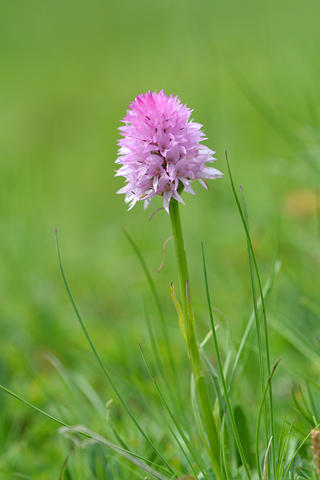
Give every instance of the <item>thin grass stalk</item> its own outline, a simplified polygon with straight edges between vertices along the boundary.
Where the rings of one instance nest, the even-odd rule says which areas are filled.
[[[254,322],[255,316],[255,312],[253,311],[250,317],[246,328],[240,343],[236,357],[233,366],[231,373],[229,382],[228,391],[230,393],[233,381],[239,362],[241,356],[250,333]],[[267,298],[270,293],[273,286],[274,280],[280,269],[281,261],[275,260],[272,267],[270,275],[265,284],[263,290],[263,295],[265,299]],[[260,296],[257,302],[258,310],[260,309],[262,303]]]
[[[146,263],[140,251],[135,243],[129,234],[123,229],[124,234],[128,240],[136,254],[140,262],[142,268],[146,276],[152,293],[157,307],[161,324],[163,334],[165,342],[167,354],[175,384],[176,388],[177,399],[180,409],[182,416],[183,414],[183,403],[177,374],[170,344],[168,332],[160,299]],[[171,392],[169,387],[170,394]]]
[[[283,477],[284,480],[288,474],[291,467],[293,463],[295,458],[300,450],[306,442],[311,436],[312,430],[304,439],[300,444],[292,458],[288,465]],[[319,431],[320,423],[315,426],[315,429],[316,427]]]
[[[305,418],[311,425],[313,425],[312,416],[307,413],[301,406],[298,401],[296,397],[293,388],[291,392],[292,394],[292,398],[295,405],[297,409],[301,416]]]
[[[246,475],[249,480],[251,480],[251,476],[248,467],[247,463],[235,421],[231,405],[223,370],[220,354],[216,333],[211,304],[207,275],[205,259],[204,251],[204,247],[202,243],[202,251],[203,267],[205,283],[209,314],[212,332],[215,349],[217,357],[218,364],[221,381],[226,403],[231,425],[237,446],[239,453]]]
[[[187,332],[187,342],[190,361],[195,383],[198,401],[209,443],[211,455],[210,456],[213,468],[218,479],[220,479],[221,472],[220,467],[220,457],[218,457],[218,453],[220,450],[219,435],[213,414],[213,409],[211,405],[206,383],[197,340],[195,326],[195,321],[191,302],[188,279],[187,281],[187,307],[188,311]]]
[[[61,259],[58,240],[57,229],[55,237],[56,239],[56,244],[58,259],[59,266],[63,281],[74,311],[82,329],[94,355],[104,374],[108,380],[114,391],[124,408],[139,431],[144,438],[171,473],[174,473],[174,471],[158,450],[146,433],[144,431],[135,418],[122,396],[118,390],[109,373],[103,363],[93,343],[82,318],[79,312],[73,297],[66,278],[62,264]]]
[[[311,417],[313,416],[313,414],[307,402],[307,399],[306,399],[301,387],[301,385],[299,385],[299,389],[303,403],[304,403],[305,409],[308,415]],[[310,393],[311,393],[308,387],[308,383],[307,385],[307,389],[310,397]]]
[[[311,392],[310,386],[308,381],[306,381],[306,386],[307,388],[310,401],[313,412],[313,415],[316,420],[315,424],[319,422],[319,416],[316,404],[314,400],[313,395]]]
[[[265,302],[263,296],[263,291],[261,283],[260,276],[252,243],[250,235],[246,221],[245,216],[241,207],[235,188],[228,158],[227,152],[225,152],[228,171],[232,189],[234,196],[243,225],[246,235],[247,241],[249,246],[255,271],[258,284],[262,307],[264,335],[265,337],[266,362],[268,378],[272,377],[271,376],[271,370],[270,357],[268,335],[266,312]],[[270,421],[271,432],[271,436],[275,439],[274,424],[273,399],[272,391],[272,387],[270,384],[269,393]],[[275,453],[273,448],[273,466],[275,466]]]
[[[221,427],[221,440],[222,460],[222,464],[224,468],[224,472],[226,477],[226,480],[230,480],[229,471],[226,458],[225,443],[225,432],[226,414],[224,413],[222,418]]]
[[[135,459],[139,459],[147,463],[152,464],[148,459],[138,455],[131,451],[127,451],[119,446],[113,444],[104,438],[92,432],[84,426],[82,425],[77,428],[77,426],[71,426],[59,419],[51,415],[37,407],[2,385],[0,385],[0,389],[34,410],[49,419],[53,421],[62,427],[73,433],[79,434],[88,439],[93,439],[102,444],[108,447],[115,452],[126,458],[137,465]],[[161,480],[168,480],[163,475],[152,470],[148,465],[144,465],[139,462],[138,466],[145,471],[155,476]],[[176,474],[171,467],[167,470],[163,467],[156,464],[153,464],[154,465],[160,470],[166,474]]]
[[[175,399],[171,389],[167,378],[165,374],[164,368],[158,349],[157,345],[152,328],[145,301],[143,301],[143,304],[148,333],[149,333],[149,337],[152,349],[158,369],[160,373],[161,377],[165,384],[168,393],[175,406]],[[181,418],[185,421],[185,417],[182,409],[180,404],[179,406]]]
[[[261,466],[260,467],[259,452],[259,438],[260,422],[261,418],[262,410],[264,406],[266,395],[271,384],[272,377],[280,361],[280,359],[279,359],[274,366],[270,376],[265,387],[260,404],[257,421],[256,434],[256,458],[259,475],[259,478],[262,479]],[[275,437],[270,437],[273,438]]]
[[[281,429],[278,441],[277,458],[277,462],[275,478],[279,478],[279,468],[281,463],[280,461],[281,457],[282,445],[283,434],[284,428],[286,422],[286,418],[287,414],[285,414]]]
[[[256,329],[258,346],[259,358],[260,375],[261,383],[261,393],[263,396],[265,382],[264,365],[263,359],[264,357],[264,353],[262,347],[260,327],[260,322],[255,282],[255,271],[254,269],[252,255],[247,236],[247,251],[249,264],[250,280],[251,284],[252,296],[254,308],[254,314],[256,322]],[[268,445],[268,451],[270,443],[268,444],[269,440],[269,430],[267,414],[267,405],[264,401],[264,414],[265,436],[265,444]],[[240,187],[241,191],[243,207],[243,212],[249,236],[250,232],[249,222],[245,199],[242,187]],[[265,463],[265,471],[268,478],[270,475],[270,464],[266,456]],[[272,456],[273,462],[273,474],[275,471],[275,458],[274,449],[271,445]]]
[[[155,387],[159,396],[169,415],[187,447],[191,455],[201,471],[205,478],[207,478],[206,473],[201,464],[182,428],[180,427],[173,414],[161,391],[144,353],[142,348],[140,344],[139,345],[142,356],[148,371]],[[193,469],[192,465],[189,460],[182,448],[182,452],[185,456],[188,462],[192,469]],[[198,475],[194,472],[196,477]]]
[[[279,474],[279,479],[283,479],[284,468],[288,450],[290,439],[293,428],[294,420],[290,425],[289,431],[287,432],[286,439],[285,439],[281,453],[281,458]]]

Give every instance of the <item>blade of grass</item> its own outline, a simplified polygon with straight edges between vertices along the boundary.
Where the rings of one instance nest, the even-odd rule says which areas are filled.
[[[234,378],[239,362],[240,358],[242,354],[252,328],[255,318],[255,312],[253,311],[251,315],[248,323],[240,343],[234,363],[231,373],[228,388],[228,392],[230,392]],[[274,261],[272,269],[270,275],[267,280],[264,286],[263,291],[263,295],[265,299],[268,297],[272,289],[274,281],[276,276],[280,270],[281,266],[281,261]],[[257,302],[258,309],[260,309],[262,303],[260,296]]]
[[[307,413],[310,417],[312,417],[312,413],[306,399],[304,394],[303,393],[301,386],[302,385],[299,385],[299,389],[303,403],[305,407],[305,409]]]
[[[283,477],[284,480],[288,474],[291,467],[293,463],[295,458],[300,450],[306,442],[310,437],[312,432],[310,432],[304,439],[300,444],[297,449],[291,460],[288,465]],[[319,429],[320,425],[320,423],[315,427]]]
[[[304,336],[302,332],[295,327],[295,325],[282,315],[278,315],[275,317],[270,314],[269,320],[271,325],[273,329],[280,333],[283,337],[293,345],[296,349],[299,352],[312,362],[318,364],[319,360],[319,351],[317,351],[309,341],[307,337]]]
[[[143,299],[143,305],[146,322],[148,332],[152,350],[154,355],[157,367],[160,373],[161,377],[165,384],[167,390],[173,400],[173,403],[175,403],[174,400],[170,386],[167,378],[165,374],[164,367],[160,356],[155,338],[151,324],[146,304],[146,303]]]
[[[66,468],[69,457],[67,456],[64,461],[61,472],[59,479],[59,480],[63,480],[63,476]]]
[[[183,430],[178,423],[173,413],[164,397],[151,369],[148,362],[141,345],[139,344],[142,356],[146,366],[157,392],[160,398],[174,425],[181,436],[190,453],[197,465],[200,470],[206,479],[207,479],[206,473],[201,464],[201,462],[198,458],[191,444],[185,434]],[[193,471],[193,467],[189,459],[185,453],[184,449],[182,449],[182,452],[186,458]],[[194,472],[196,477],[198,475]]]
[[[133,422],[143,437],[168,469],[173,474],[174,472],[172,468],[164,458],[148,436],[141,427],[126,403],[124,399],[117,388],[110,375],[103,363],[93,343],[82,318],[77,307],[66,278],[62,264],[61,259],[58,240],[57,229],[56,229],[55,233],[57,253],[58,255],[58,261],[64,285],[72,305],[73,309],[82,329],[94,355],[104,374],[108,380],[119,400]]]
[[[316,423],[319,423],[319,419],[317,407],[312,394],[309,383],[307,380],[306,384],[310,401],[312,407],[313,413],[312,411],[313,416],[316,420]]]
[[[308,414],[301,406],[297,400],[296,396],[295,395],[294,390],[292,390],[292,397],[295,405],[300,414],[313,426],[313,422],[312,417],[308,415]]]
[[[224,470],[223,468],[226,478],[226,480],[230,480],[228,464],[227,465],[226,455],[225,436],[225,428],[226,414],[224,413],[222,418],[221,427],[221,442],[222,460],[222,464],[224,468]]]
[[[181,413],[183,418],[183,406],[182,397],[179,385],[178,378],[176,370],[172,352],[170,346],[169,337],[161,303],[156,289],[148,268],[144,259],[140,251],[135,243],[129,234],[123,229],[124,234],[131,245],[137,256],[148,281],[155,303],[157,307],[162,329],[166,347],[167,353],[168,358],[173,376],[176,389],[177,398]]]
[[[259,292],[261,300],[263,325],[264,333],[267,374],[269,379],[271,375],[270,359],[268,335],[267,321],[265,304],[258,266],[257,265],[255,254],[251,239],[246,220],[245,215],[241,207],[239,199],[235,189],[234,183],[228,158],[227,152],[225,152],[228,171],[232,189],[233,193],[238,209],[243,225],[246,235],[247,240],[247,244],[249,248],[254,269],[250,270],[250,275],[254,277],[254,273],[255,273],[258,285]],[[270,425],[271,433],[268,432],[268,438],[271,437],[275,438],[274,425],[273,400],[272,392],[272,388],[270,385],[269,392]],[[273,469],[275,466],[275,459],[274,448],[273,451],[273,463],[272,461]],[[252,264],[249,262],[249,266]],[[274,475],[274,469],[273,472]]]
[[[203,363],[209,374],[214,386],[216,392],[218,404],[219,406],[219,410],[221,417],[225,414],[226,410],[226,406],[224,401],[219,382],[219,378],[218,375],[213,366],[206,355],[203,349],[204,348],[200,348],[200,355]]]
[[[227,406],[227,410],[229,415],[231,425],[237,446],[239,453],[247,478],[251,480],[251,476],[247,466],[247,462],[245,457],[240,439],[235,422],[227,389],[226,382],[224,376],[222,364],[220,356],[219,348],[216,334],[214,321],[212,311],[207,275],[205,258],[204,251],[204,247],[202,243],[202,251],[203,267],[205,284],[208,307],[211,326],[215,348],[219,369],[220,376],[223,390]]]
[[[208,391],[200,357],[200,353],[196,335],[195,322],[194,314],[191,300],[188,279],[186,282],[187,319],[187,329],[186,329],[188,345],[188,350],[191,367],[194,378],[201,417],[207,436],[210,447],[210,456],[212,464],[216,477],[220,480],[220,457],[217,456],[220,451],[219,433],[214,419]],[[215,330],[213,334],[215,337]]]
[[[279,359],[274,366],[270,376],[265,387],[262,398],[260,404],[257,421],[256,432],[256,458],[259,476],[260,479],[262,479],[262,475],[260,462],[259,457],[260,459],[259,450],[259,437],[260,423],[262,411],[267,393],[269,388],[270,388],[272,377],[280,361],[280,359]]]
[[[286,422],[286,418],[287,414],[285,414],[280,433],[278,441],[277,458],[276,473],[275,478],[279,478],[279,474],[280,462],[282,448],[283,436],[284,427]]]
[[[252,296],[254,308],[254,315],[256,326],[256,331],[258,347],[260,375],[261,394],[263,395],[265,382],[264,377],[264,373],[263,350],[261,338],[259,312],[257,302],[257,297],[255,283],[255,278],[252,255],[249,244],[248,237],[247,235],[247,250],[249,265],[250,279]],[[248,234],[249,236],[250,232],[249,222],[245,199],[242,187],[240,187],[241,191],[243,208],[244,217],[247,228]],[[264,421],[265,427],[264,431],[265,437],[265,444],[268,445],[269,431],[267,415],[267,406],[265,401],[264,403]],[[269,478],[270,474],[270,465],[267,461],[267,457],[266,455],[264,468],[266,468],[266,474]],[[273,472],[276,470],[274,465]]]
[[[280,466],[279,475],[279,479],[282,480],[283,476],[284,469],[285,465],[285,461],[287,456],[288,449],[292,431],[293,431],[293,427],[294,423],[293,421],[291,424],[284,443],[282,451]]]
[[[105,445],[137,465],[137,461],[136,458],[148,462],[148,460],[138,455],[131,451],[127,451],[118,446],[113,444],[104,438],[92,432],[84,426],[71,426],[57,418],[42,410],[18,395],[0,384],[0,389],[34,410],[49,419],[56,423],[61,427],[74,434],[78,434],[86,438],[96,440],[96,441]],[[167,480],[168,477],[166,477],[150,468],[150,467],[139,462],[138,466],[148,473],[153,475],[160,480]],[[160,466],[155,464],[156,467],[165,473],[170,475],[175,474],[171,467],[167,470]]]

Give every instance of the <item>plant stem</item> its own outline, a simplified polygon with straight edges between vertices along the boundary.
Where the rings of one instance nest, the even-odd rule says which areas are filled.
[[[170,202],[169,210],[174,240],[178,269],[180,285],[181,293],[183,313],[186,320],[187,317],[187,301],[186,292],[187,280],[189,279],[185,247],[182,232],[180,216],[179,207],[179,202],[172,198]]]
[[[170,201],[169,210],[174,240],[179,275],[182,303],[183,314],[186,322],[186,335],[188,352],[192,371],[194,378],[197,396],[198,401],[204,428],[208,440],[210,457],[217,480],[221,479],[220,456],[220,447],[219,436],[213,415],[203,369],[200,357],[199,349],[196,334],[194,316],[191,302],[187,262],[185,247],[183,239],[178,203],[173,197]]]

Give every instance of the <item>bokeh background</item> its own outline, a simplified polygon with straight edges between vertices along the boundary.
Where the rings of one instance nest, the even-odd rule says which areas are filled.
[[[273,359],[282,356],[284,364],[303,363],[305,371],[314,372],[318,368],[277,332],[277,315],[283,315],[314,342],[319,330],[319,216],[317,212],[320,163],[319,90],[320,68],[320,4],[315,0],[258,1],[254,0],[188,0],[86,1],[0,0],[0,32],[1,63],[0,76],[0,242],[1,340],[0,369],[1,383],[41,406],[47,405],[37,379],[44,382],[48,391],[63,405],[72,403],[61,390],[54,361],[82,374],[107,400],[113,394],[98,374],[62,283],[57,260],[54,231],[57,226],[63,263],[72,292],[101,355],[113,369],[127,377],[138,375],[130,370],[132,363],[140,363],[138,341],[148,343],[142,301],[145,297],[153,325],[162,342],[156,312],[144,273],[122,230],[129,232],[144,256],[160,294],[177,363],[185,366],[185,354],[170,296],[170,281],[178,285],[173,243],[167,243],[165,266],[157,273],[163,254],[162,245],[171,234],[168,214],[161,210],[149,221],[152,209],[144,210],[141,203],[128,213],[122,196],[115,194],[124,181],[114,177],[120,121],[134,96],[152,89],[177,95],[194,110],[193,120],[204,125],[208,146],[217,152],[214,166],[225,173],[223,179],[210,182],[209,192],[195,184],[196,197],[184,194],[185,205],[181,210],[199,333],[204,336],[208,328],[201,260],[201,240],[205,246],[213,305],[226,315],[237,344],[252,310],[245,237],[228,178],[225,155],[227,149],[236,187],[243,186],[250,222],[250,226],[263,282],[268,278],[279,237],[282,266],[269,302]],[[46,469],[56,428],[1,392],[3,424],[1,468]],[[32,441],[39,448],[43,454],[32,460]],[[17,446],[21,438],[29,438],[21,448]]]

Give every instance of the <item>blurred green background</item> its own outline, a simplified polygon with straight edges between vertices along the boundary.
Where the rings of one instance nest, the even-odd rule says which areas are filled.
[[[174,93],[194,111],[193,120],[204,125],[208,146],[217,152],[215,166],[226,174],[223,179],[210,182],[210,192],[195,184],[196,197],[184,194],[185,205],[181,210],[199,333],[204,336],[208,328],[201,260],[201,240],[205,246],[213,305],[227,316],[237,344],[252,309],[245,237],[231,190],[224,153],[227,149],[237,189],[242,184],[263,283],[269,274],[276,247],[281,218],[280,257],[283,263],[269,306],[271,315],[285,315],[314,342],[320,327],[315,305],[319,295],[319,226],[317,218],[317,193],[320,167],[319,90],[320,68],[320,4],[316,0],[264,1],[254,0],[189,0],[87,1],[1,0],[0,33],[1,62],[0,81],[0,199],[1,383],[41,405],[43,392],[33,382],[27,363],[50,386],[57,382],[47,351],[68,367],[82,372],[103,394],[103,402],[113,395],[94,368],[82,333],[76,321],[60,277],[55,246],[54,229],[58,228],[62,260],[72,291],[101,355],[114,368],[122,368],[125,377],[132,362],[141,362],[137,342],[148,342],[141,297],[145,297],[156,332],[158,322],[148,285],[136,257],[121,229],[127,230],[143,253],[159,291],[178,364],[185,365],[186,358],[169,289],[171,280],[178,285],[173,245],[169,241],[164,268],[157,273],[163,254],[162,245],[171,234],[169,216],[162,210],[150,221],[151,209],[144,211],[142,203],[127,213],[123,197],[115,193],[123,184],[122,178],[114,178],[119,120],[124,116],[127,105],[140,93],[163,89],[168,95]],[[15,428],[9,423],[2,435],[5,449],[23,436],[26,411],[1,393],[2,415],[18,416]],[[285,340],[272,333],[271,356],[301,365],[302,358],[307,372],[316,369]],[[7,457],[0,463],[3,468],[11,465]],[[35,424],[41,429],[43,419],[34,420]],[[24,458],[21,452],[11,462]]]

